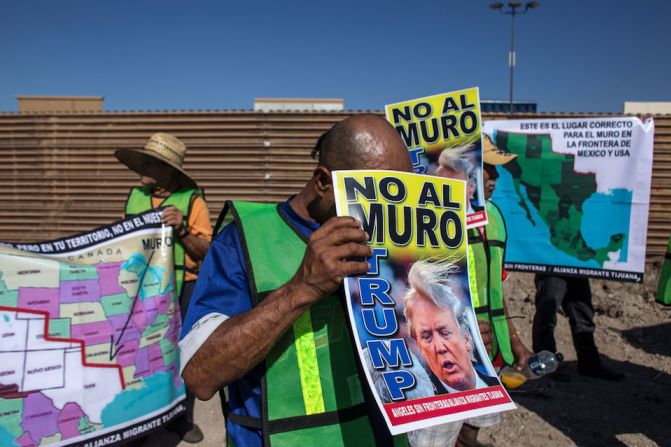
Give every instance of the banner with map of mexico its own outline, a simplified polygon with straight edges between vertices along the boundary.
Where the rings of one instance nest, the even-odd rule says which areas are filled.
[[[162,426],[184,411],[185,388],[179,375],[177,346],[181,322],[174,286],[172,229],[162,227],[160,212],[154,211],[123,220],[87,233],[46,242],[22,244],[2,243],[0,247],[0,445],[25,447],[38,445],[95,447],[120,444]]]
[[[498,150],[517,154],[517,159],[498,167],[499,178],[491,200],[500,208],[506,222],[508,238],[505,260],[509,270],[588,277],[634,282],[642,282],[644,270],[652,170],[654,123],[651,118],[643,122],[635,117],[598,117],[591,118],[490,121],[484,123],[483,132],[491,138]]]

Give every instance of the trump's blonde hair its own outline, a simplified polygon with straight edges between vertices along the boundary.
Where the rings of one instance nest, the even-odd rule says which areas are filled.
[[[404,315],[408,325],[408,330],[411,336],[415,337],[412,321],[412,310],[414,302],[419,293],[440,308],[450,310],[464,336],[470,336],[465,305],[453,291],[451,285],[451,276],[459,272],[459,267],[452,261],[448,259],[440,260],[419,260],[413,264],[408,274],[409,289],[404,296]]]

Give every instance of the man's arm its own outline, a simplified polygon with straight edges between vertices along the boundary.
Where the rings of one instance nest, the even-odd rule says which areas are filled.
[[[186,232],[186,235],[183,229],[182,236],[177,233],[178,236],[183,245],[186,252],[192,260],[197,262],[203,260],[205,256],[210,245],[210,241],[199,237],[193,234]]]
[[[369,238],[355,219],[348,217],[331,218],[310,237],[305,255],[299,269],[290,281],[270,294],[257,306],[251,310],[226,320],[215,330],[193,356],[184,369],[182,375],[188,387],[199,399],[208,400],[221,387],[241,377],[263,360],[276,342],[301,314],[317,301],[337,289],[345,276],[365,273],[369,268],[369,263],[350,259],[371,256],[372,252],[369,246],[362,244]]]
[[[202,238],[187,231],[185,227],[184,217],[180,210],[172,206],[164,208],[163,215],[163,224],[173,226],[174,230],[174,236],[180,239],[186,252],[192,260],[197,262],[203,260],[206,254],[210,244],[209,238]]]
[[[534,354],[523,344],[519,332],[515,326],[509,314],[505,298],[504,297],[503,303],[504,312],[507,318],[511,348],[514,358],[515,363],[514,366],[516,370],[521,371],[525,369],[529,357]]]
[[[478,318],[478,328],[480,332],[481,338],[488,354],[491,352],[492,348],[493,336],[489,322],[480,320]]]

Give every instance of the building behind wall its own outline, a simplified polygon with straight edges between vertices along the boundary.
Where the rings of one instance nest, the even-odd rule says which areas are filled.
[[[103,104],[104,98],[101,96],[17,96],[18,109],[20,113],[52,113],[56,112],[61,113],[77,113],[84,112],[86,113],[95,112],[99,113],[103,111]]]

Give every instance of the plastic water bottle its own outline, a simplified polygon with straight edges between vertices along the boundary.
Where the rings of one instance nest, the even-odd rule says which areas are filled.
[[[513,367],[507,366],[502,369],[500,377],[503,384],[510,389],[515,389],[530,379],[536,379],[542,376],[556,371],[563,359],[562,353],[553,353],[549,351],[541,351],[529,357],[526,367],[521,371],[516,371]]]
[[[560,353],[553,353],[549,351],[540,351],[529,358],[527,362],[528,367],[533,376],[528,378],[537,378],[556,371],[563,360],[563,355]]]

